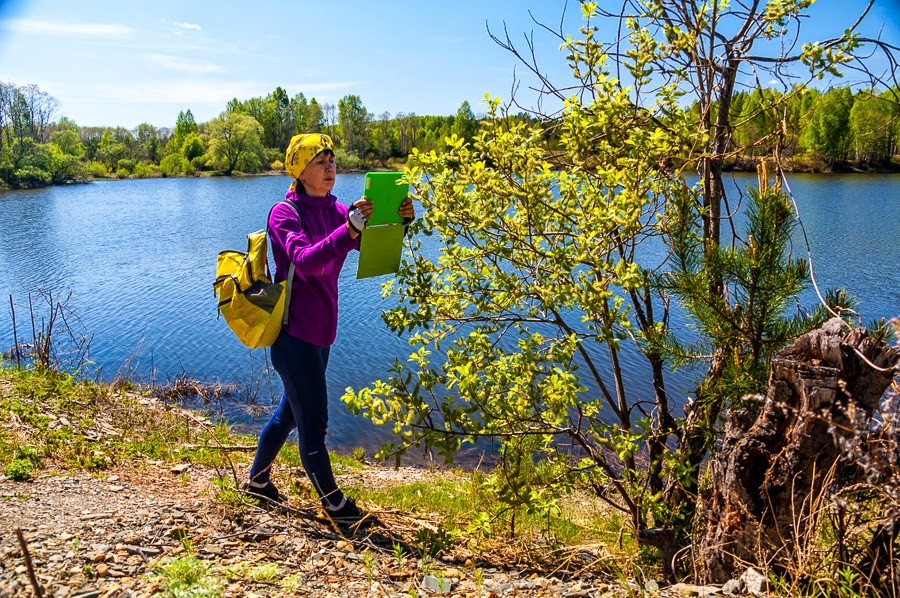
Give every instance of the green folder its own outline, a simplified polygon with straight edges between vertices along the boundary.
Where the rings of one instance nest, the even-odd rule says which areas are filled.
[[[368,227],[362,233],[357,272],[358,279],[394,273],[399,269],[403,245],[403,240],[406,227],[398,224]]]
[[[403,222],[398,212],[400,205],[409,194],[409,184],[397,184],[404,173],[396,172],[371,172],[366,174],[363,196],[373,202],[374,212],[367,222],[367,226],[376,226],[386,224],[399,224]]]
[[[409,185],[397,183],[403,174],[396,172],[381,172],[379,173],[367,173],[364,188],[364,197],[373,202],[374,210],[362,234],[357,271],[358,279],[394,273],[399,269],[405,231],[403,220],[398,211],[401,204],[409,193]]]

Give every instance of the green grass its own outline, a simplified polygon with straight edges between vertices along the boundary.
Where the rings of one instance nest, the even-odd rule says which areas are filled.
[[[11,390],[0,393],[0,423],[14,423],[0,428],[0,468],[10,479],[23,480],[30,478],[42,467],[52,466],[93,471],[101,471],[140,457],[167,462],[187,461],[221,468],[236,460],[249,460],[248,456],[220,450],[216,446],[256,442],[246,437],[232,434],[226,425],[202,425],[180,410],[163,406],[153,409],[139,403],[141,395],[120,390],[117,386],[76,380],[72,375],[51,370],[0,369],[0,379],[11,385]]]
[[[217,576],[211,564],[190,554],[183,557],[164,559],[156,566],[159,570],[158,577],[164,589],[164,596],[169,596],[173,598],[189,597],[194,598],[216,598],[221,596],[223,583]]]
[[[383,505],[393,511],[430,515],[444,523],[438,533],[423,534],[415,543],[420,553],[436,553],[443,545],[455,543],[462,538],[479,543],[494,540],[508,540],[511,518],[515,517],[515,541],[531,541],[544,546],[547,556],[553,551],[564,552],[567,546],[591,544],[618,545],[627,560],[638,559],[638,547],[628,534],[622,534],[625,523],[618,515],[589,502],[587,495],[569,503],[582,505],[587,501],[589,506],[562,508],[559,515],[543,515],[519,511],[506,511],[481,487],[480,475],[457,475],[450,478],[436,477],[432,480],[374,488],[357,489],[368,502]]]

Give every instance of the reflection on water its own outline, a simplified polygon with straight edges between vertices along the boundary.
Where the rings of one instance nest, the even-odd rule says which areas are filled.
[[[28,294],[42,288],[60,298],[72,291],[69,307],[74,309],[83,331],[93,336],[90,355],[106,380],[119,373],[147,380],[163,381],[185,375],[206,381],[235,381],[267,407],[280,392],[277,376],[266,377],[266,353],[246,350],[217,317],[212,287],[217,252],[226,249],[244,249],[246,233],[262,228],[269,205],[282,198],[289,181],[284,177],[133,180],[0,193],[0,291],[5,306],[13,295],[21,332],[28,310]],[[791,183],[809,237],[817,281],[824,288],[843,286],[860,299],[860,310],[866,319],[900,315],[900,289],[896,275],[900,257],[900,186],[895,175],[792,176]],[[329,390],[332,403],[330,429],[331,446],[376,446],[388,438],[386,432],[350,415],[338,399],[347,386],[359,388],[384,375],[397,357],[404,362],[410,348],[382,324],[380,314],[390,304],[380,298],[380,285],[387,277],[355,280],[356,254],[348,259],[341,278],[340,327],[329,365]],[[628,372],[629,391],[636,396],[650,396],[650,371],[634,351],[625,351],[622,357]],[[363,175],[339,175],[334,193],[344,202],[350,203],[362,194]],[[258,430],[266,417],[247,415],[239,404],[225,406],[227,416]],[[669,378],[669,391],[677,400],[693,387],[689,372]],[[8,313],[0,314],[0,348],[12,346],[12,327]],[[756,180],[753,176],[737,176],[740,188]],[[808,306],[816,301],[812,290],[801,300]],[[794,253],[807,254],[800,238]],[[674,326],[687,326],[676,318]]]

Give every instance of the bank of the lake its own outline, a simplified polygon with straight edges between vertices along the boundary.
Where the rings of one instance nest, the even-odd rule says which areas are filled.
[[[338,482],[379,520],[363,531],[335,527],[320,519],[312,487],[300,472],[297,453],[286,448],[276,462],[274,479],[289,497],[285,508],[265,509],[239,491],[252,454],[253,439],[212,423],[206,414],[185,410],[128,387],[78,382],[66,374],[0,369],[0,582],[1,596],[26,596],[33,592],[29,572],[49,597],[245,596],[396,596],[445,594],[459,596],[627,596],[638,587],[634,565],[640,557],[632,540],[621,537],[619,515],[609,513],[597,499],[579,491],[563,498],[560,511],[549,519],[518,512],[515,537],[508,537],[510,512],[491,520],[479,514],[499,511],[479,490],[478,473],[428,469],[386,468],[334,455]],[[640,585],[654,578],[654,569],[642,564]],[[664,590],[661,596],[683,596],[684,584]]]

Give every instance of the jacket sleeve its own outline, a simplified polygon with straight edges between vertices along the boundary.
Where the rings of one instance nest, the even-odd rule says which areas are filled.
[[[322,268],[332,261],[346,256],[353,249],[359,246],[357,240],[351,238],[346,226],[342,221],[332,232],[316,244],[308,237],[296,215],[289,206],[276,205],[272,212],[269,223],[273,243],[279,244],[294,265],[297,271],[305,275],[318,274]]]

